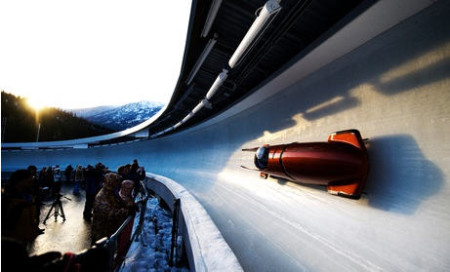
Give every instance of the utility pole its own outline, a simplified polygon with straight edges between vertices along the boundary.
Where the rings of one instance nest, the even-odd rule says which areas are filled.
[[[7,121],[7,117],[3,117],[2,120],[2,135],[1,142],[3,143],[6,136]]]
[[[39,141],[39,137],[41,125],[40,121],[38,124],[37,134],[36,141],[37,143]]]

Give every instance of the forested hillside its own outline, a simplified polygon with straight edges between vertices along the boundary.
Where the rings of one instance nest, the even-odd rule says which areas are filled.
[[[45,108],[37,113],[35,110],[28,105],[26,98],[16,96],[3,91],[1,93],[1,124],[2,142],[19,142],[54,141],[96,136],[114,132],[111,130],[91,123],[81,118],[76,117],[73,113],[64,111],[56,108]]]

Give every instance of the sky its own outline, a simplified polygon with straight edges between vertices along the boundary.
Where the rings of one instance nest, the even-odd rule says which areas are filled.
[[[50,106],[65,109],[84,108],[105,105],[118,105],[145,100],[165,103],[170,99],[179,76],[184,50],[191,5],[190,0],[168,1],[158,1],[138,0],[128,1],[106,0],[79,0],[75,1],[55,0],[0,0],[0,89],[29,99],[35,107]]]

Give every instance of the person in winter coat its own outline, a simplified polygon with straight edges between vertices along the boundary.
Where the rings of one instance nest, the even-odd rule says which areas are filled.
[[[84,174],[83,169],[81,165],[78,165],[75,171],[75,176],[74,178],[75,182],[73,190],[73,194],[76,195],[80,195],[80,186],[84,181]]]
[[[121,176],[115,173],[111,172],[105,175],[105,180],[102,188],[95,198],[93,212],[92,233],[92,244],[104,237],[110,237],[120,226],[125,220],[129,214],[129,210],[118,194],[119,187],[121,183]]]
[[[42,202],[44,197],[44,194],[39,186],[39,182],[37,178],[37,167],[33,165],[29,165],[27,169],[33,177],[33,185],[32,192],[31,194],[33,199],[36,206],[36,222],[40,223],[39,222],[40,220],[41,208],[43,204]],[[44,231],[44,230],[39,228],[38,231],[41,235]]]
[[[33,240],[40,234],[38,224],[36,213],[37,211],[36,203],[32,194],[34,178],[30,171],[24,169],[15,171],[11,176],[4,193],[2,196],[2,210],[1,214],[2,220],[2,237],[9,237],[25,245]]]
[[[49,188],[50,192],[53,192],[54,180],[54,170],[52,166],[48,166],[47,168],[46,175],[46,183]]]
[[[95,168],[88,164],[85,174],[86,185],[85,186],[86,197],[85,204],[83,212],[83,218],[87,221],[91,221],[93,205],[94,205],[95,198],[97,194],[101,188],[101,184],[103,181],[103,177],[102,173],[99,169]]]
[[[54,179],[52,190],[53,188],[53,196],[58,196],[60,193],[62,185],[62,177],[60,169],[58,165],[54,168],[53,175],[53,181]]]
[[[120,187],[119,194],[120,198],[125,202],[126,206],[130,208],[134,206],[134,194],[133,196],[134,182],[131,180],[123,180]]]
[[[48,181],[47,174],[47,169],[46,167],[42,167],[42,168],[39,172],[38,179],[39,187],[41,188],[50,187],[50,185],[46,182]]]
[[[146,177],[146,171],[144,167],[142,166],[141,166],[137,169],[137,173],[138,175],[140,180],[144,180]]]
[[[72,177],[73,167],[70,165],[68,165],[65,169],[64,173],[66,180],[65,178],[66,183],[69,183],[69,185],[72,181]]]

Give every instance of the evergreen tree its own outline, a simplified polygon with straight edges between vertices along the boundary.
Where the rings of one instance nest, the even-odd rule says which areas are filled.
[[[39,132],[39,141],[57,141],[103,135],[114,131],[98,125],[93,124],[82,118],[76,117],[73,113],[55,108],[45,108],[37,112],[28,105],[26,98],[16,96],[2,90],[1,95],[1,108],[2,142],[32,142],[36,141]]]

